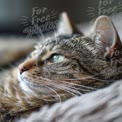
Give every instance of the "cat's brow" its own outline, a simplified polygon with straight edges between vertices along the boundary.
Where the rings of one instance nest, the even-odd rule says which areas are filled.
[[[50,57],[54,52],[52,51],[55,45],[53,44],[46,44],[43,49],[42,49],[40,54],[38,55],[38,59],[39,57],[41,61],[43,61]]]

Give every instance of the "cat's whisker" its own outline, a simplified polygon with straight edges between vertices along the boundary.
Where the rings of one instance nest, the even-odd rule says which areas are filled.
[[[57,82],[55,82],[56,81],[50,80],[51,79],[43,78],[41,77],[41,79],[49,82],[45,82],[45,85],[48,85],[48,86],[50,85],[56,88],[64,91],[74,96],[77,96],[76,94],[73,93],[71,93],[74,92],[74,90],[71,89],[66,89],[66,86],[65,89],[60,87],[62,87],[62,84],[61,84],[60,85],[58,84],[56,85]],[[77,94],[81,94],[80,92],[78,93]],[[79,92],[75,90],[75,92]],[[54,81],[55,83],[53,83]],[[59,87],[59,86],[61,86]],[[46,83],[47,83],[47,84]],[[64,86],[63,87],[64,87]]]
[[[72,87],[65,85],[62,87],[66,88],[66,89],[71,91],[80,95],[82,95],[82,93],[81,93],[74,88],[76,87]]]
[[[69,86],[70,84],[67,85],[66,82],[60,82],[65,84],[59,84],[57,85],[64,87],[69,89],[67,90],[71,90],[69,91],[73,90],[73,92],[78,93],[76,94],[83,95],[78,91],[76,91],[77,90],[90,91],[92,90],[78,88],[71,86]],[[54,81],[52,81],[56,83],[58,82]],[[75,90],[75,91],[74,91],[74,90]]]
[[[42,78],[43,80],[45,80],[49,82],[47,84],[51,83],[52,85],[56,85],[57,84],[58,86],[60,86],[60,87],[62,86],[66,88],[68,88],[67,86],[64,86],[65,84],[62,85],[62,84],[57,84],[57,82],[53,80],[51,80],[46,78]],[[77,94],[80,94],[81,95],[81,93],[78,91],[75,90],[75,92],[77,92]],[[70,90],[70,91],[74,89],[72,89],[71,88],[67,90]],[[56,84],[53,84],[54,81]],[[63,83],[66,83],[66,82],[63,82]],[[74,91],[73,92],[74,92]]]
[[[111,82],[111,80],[105,80],[104,78],[104,80],[94,77],[91,78],[99,81],[102,81],[107,82],[105,81]],[[97,76],[101,74],[95,74],[97,75],[93,75],[93,76]]]
[[[112,82],[112,80],[104,80],[97,78],[94,77],[90,79],[97,80],[100,82]]]
[[[63,88],[59,88],[62,90],[68,93],[69,93],[74,96],[79,96],[77,95],[75,94],[83,95],[80,93],[81,94],[77,93],[76,92],[78,91],[65,87],[61,87]]]
[[[71,86],[68,85],[70,84],[66,85],[65,86],[72,89],[81,91],[86,92],[92,91],[91,90],[91,89],[79,88]]]
[[[66,79],[64,80],[69,80],[73,81],[74,80],[74,81],[79,80],[85,80],[90,78],[94,78],[93,77],[98,75],[99,74],[96,75],[88,76],[81,78],[75,79]]]
[[[62,102],[60,95],[53,89],[49,87],[49,84],[45,85],[43,84],[39,85],[47,88],[53,92],[58,96],[59,100],[59,102]]]
[[[60,95],[53,89],[47,86],[48,85],[45,86],[44,84],[44,86],[52,91],[58,96],[59,100],[59,102],[62,102]]]
[[[74,83],[70,83],[68,82],[68,85],[75,85],[75,86],[79,86],[80,87],[79,90],[84,90],[85,91],[87,89],[90,91],[92,90],[93,91],[93,90],[98,90],[96,88],[93,88],[93,87],[88,87],[88,86],[79,85]],[[41,79],[48,81],[48,84],[49,84],[49,81],[51,83],[55,82],[55,83],[58,83],[56,81],[52,81],[52,80],[45,78],[42,77]],[[60,81],[61,83],[64,83],[64,85],[66,85],[66,82],[65,81]],[[58,84],[58,86],[62,86],[62,84]],[[82,95],[80,92],[76,94],[79,94]],[[77,80],[76,78],[75,80]],[[54,83],[53,85],[55,85]],[[85,88],[85,89],[82,89]],[[65,88],[67,88],[65,87]],[[63,86],[64,87],[64,86]],[[67,86],[68,87],[68,86]],[[71,87],[71,86],[70,86]],[[71,90],[71,89],[70,89]],[[74,92],[74,91],[73,91]],[[76,92],[76,91],[75,92]],[[77,91],[78,92],[78,91]]]
[[[74,96],[78,96],[75,94],[73,93],[77,91],[75,91],[73,90],[68,88],[61,85],[60,84],[60,88],[58,83],[57,85],[52,83],[50,85],[54,85],[52,86],[58,89],[62,90]],[[49,85],[49,83],[47,84]],[[78,94],[79,93],[77,93],[77,94]],[[80,92],[80,94],[81,94],[81,93]]]
[[[98,74],[94,75],[81,78],[75,79],[65,79],[68,80],[74,81],[73,80],[75,81],[78,80],[82,80],[91,79],[98,80],[100,83],[100,81],[103,82],[101,81],[107,82],[105,81],[110,82],[112,81],[110,80],[104,80],[94,77],[100,75]]]
[[[110,80],[103,80],[98,78],[92,77],[84,77],[84,78],[72,79],[67,79],[72,81],[81,80],[91,79],[96,80],[100,82],[113,82]],[[96,74],[96,76],[97,76],[97,75]]]
[[[59,85],[52,85],[55,87],[68,93],[74,96],[78,96],[72,92],[70,88],[70,92],[69,89],[63,88],[61,84],[60,88]]]
[[[98,76],[98,74],[95,74],[95,75],[83,77],[84,78],[72,79],[65,79],[65,81],[72,81],[75,80],[73,81],[80,80],[85,80],[91,78],[95,78],[93,77]],[[53,81],[47,78],[42,77],[40,78],[48,81]]]
[[[68,82],[68,86],[69,85],[79,86],[80,88],[79,87],[80,91],[82,87],[83,88],[91,90],[98,90],[95,88],[91,87],[78,84],[74,83]],[[61,82],[66,83],[66,82],[61,81]]]

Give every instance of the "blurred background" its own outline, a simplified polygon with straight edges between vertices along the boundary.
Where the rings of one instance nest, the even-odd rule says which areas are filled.
[[[122,10],[122,4],[121,0],[0,0],[0,35],[11,35],[27,37],[36,36],[38,32],[41,33],[45,33],[55,29],[59,14],[63,11],[67,11],[69,15],[76,24],[81,23],[89,21],[96,17],[100,15],[107,15],[111,16],[112,15],[119,14]],[[42,28],[39,31],[38,28]]]
[[[88,22],[90,22],[94,19],[101,15],[116,16],[117,14],[117,19],[115,19],[117,29],[121,28],[119,29],[121,30],[117,32],[121,32],[122,28],[120,25],[122,17],[122,1],[120,0],[0,0],[0,68],[1,70],[1,66],[6,65],[14,64],[14,62],[19,61],[28,55],[34,48],[35,43],[39,42],[40,40],[41,39],[37,37],[44,37],[46,33],[49,36],[48,32],[55,32],[60,13],[64,11],[68,12],[68,14],[72,20],[76,24],[82,24],[78,27],[80,27],[83,33],[84,30],[87,34],[88,33],[87,29],[85,30],[86,26],[87,28],[87,25],[89,30]],[[83,24],[83,23],[87,23],[88,24]],[[122,35],[122,33],[119,34]]]

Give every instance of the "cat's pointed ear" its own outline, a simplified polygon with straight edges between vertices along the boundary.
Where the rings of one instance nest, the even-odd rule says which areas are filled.
[[[95,23],[93,31],[94,38],[95,42],[98,46],[104,48],[102,49],[106,50],[105,56],[109,57],[110,58],[112,57],[115,51],[120,49],[121,48],[122,48],[120,39],[118,34],[110,18],[106,16],[102,16],[98,17]]]
[[[59,23],[58,21],[57,28],[57,33],[56,34],[60,36],[65,35],[79,34],[82,35],[82,34],[79,30],[74,24],[71,20],[66,12],[63,12],[60,16]]]

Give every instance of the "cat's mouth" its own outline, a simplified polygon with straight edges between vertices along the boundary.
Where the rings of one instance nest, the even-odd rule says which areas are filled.
[[[55,90],[53,89],[58,90],[52,86],[47,85],[49,86],[37,83],[33,83],[33,82],[26,79],[18,72],[18,79],[20,83],[20,87],[26,92],[30,93],[34,93],[35,95],[35,93],[44,94],[48,94],[53,93],[51,89],[52,89]]]

